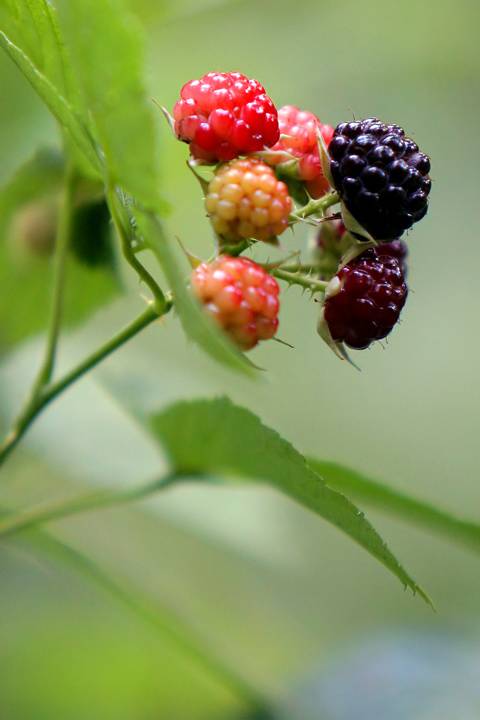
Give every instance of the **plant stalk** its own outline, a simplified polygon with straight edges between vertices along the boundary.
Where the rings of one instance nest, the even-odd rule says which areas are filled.
[[[290,219],[290,223],[295,223],[305,219],[312,215],[317,215],[324,216],[327,209],[332,206],[340,202],[340,196],[335,190],[318,199],[310,199],[308,203],[291,214]]]
[[[299,272],[291,272],[279,268],[271,270],[271,274],[275,277],[284,281],[290,284],[296,284],[313,293],[324,293],[327,286],[328,282],[313,278]]]
[[[47,406],[59,395],[93,368],[162,315],[168,313],[172,306],[172,300],[166,297],[163,310],[160,315],[152,304],[131,323],[116,335],[100,347],[57,381],[43,387],[36,397],[31,399],[28,404],[15,421],[10,431],[0,447],[0,466],[4,463],[34,421]]]

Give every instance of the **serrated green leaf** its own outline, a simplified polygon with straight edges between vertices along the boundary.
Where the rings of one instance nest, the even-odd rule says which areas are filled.
[[[10,57],[48,107],[50,111],[58,121],[68,140],[77,151],[81,159],[82,168],[92,177],[101,177],[101,165],[88,131],[87,124],[83,122],[76,111],[48,78],[38,68],[28,55],[7,36],[4,32],[0,31],[0,45]]]
[[[188,474],[212,474],[266,482],[322,517],[344,532],[384,565],[406,586],[430,603],[429,598],[405,570],[361,511],[345,497],[331,488],[308,466],[304,457],[276,432],[262,424],[258,417],[246,409],[234,405],[226,398],[177,403],[153,418],[151,423],[153,431],[165,450],[176,472]]]
[[[14,344],[43,329],[46,325],[49,314],[52,271],[50,258],[37,255],[23,244],[12,223],[16,214],[43,205],[55,207],[64,177],[64,161],[60,151],[53,149],[42,149],[22,165],[0,191],[0,284],[3,296],[9,300],[0,305],[0,354]],[[82,259],[78,260],[78,243],[73,249],[68,268],[68,280],[65,296],[65,323],[72,326],[84,319],[100,305],[113,298],[121,289],[113,264],[99,263],[94,269]],[[52,234],[56,230],[53,223]],[[56,220],[53,214],[52,223]]]
[[[179,316],[186,334],[214,359],[232,369],[253,377],[257,375],[255,366],[240,352],[229,341],[204,312],[191,293],[186,282],[187,270],[183,271],[180,262],[177,250],[165,235],[157,218],[150,214],[137,210],[135,215],[141,233],[145,241],[156,255],[169,282],[174,296],[174,304]]]
[[[373,480],[361,473],[337,463],[309,458],[308,463],[314,470],[324,478],[328,485],[352,496],[360,502],[387,512],[422,528],[433,531],[441,535],[452,539],[480,552],[480,524],[456,517],[430,503],[419,500],[384,484]]]
[[[135,18],[130,14],[121,0],[68,0],[60,4],[60,18],[86,102],[91,113],[99,142],[103,150],[110,184],[118,184],[151,209],[158,209],[160,202],[155,123],[143,80],[143,36]]]

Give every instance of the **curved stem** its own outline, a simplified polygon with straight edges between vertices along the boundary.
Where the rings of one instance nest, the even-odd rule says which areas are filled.
[[[153,306],[149,306],[140,316],[56,382],[44,387],[20,414],[14,423],[12,428],[0,447],[0,466],[2,465],[34,421],[50,402],[80,378],[154,321],[169,311],[172,305],[172,300],[166,297],[162,314]]]
[[[51,311],[44,354],[41,364],[29,393],[18,415],[15,425],[20,426],[25,422],[36,403],[45,385],[50,381],[54,368],[62,315],[66,265],[69,244],[71,233],[73,200],[76,183],[76,175],[73,167],[69,164],[66,169],[63,196],[55,242],[54,275]],[[0,445],[0,463],[2,454],[3,445]],[[12,432],[9,439],[13,440]]]
[[[122,217],[123,207],[120,202],[114,189],[110,188],[107,192],[107,202],[116,230],[121,242],[122,252],[126,260],[139,277],[141,281],[145,283],[152,293],[158,314],[162,314],[166,301],[165,296],[158,284],[136,256],[137,249],[132,248],[130,237],[125,225],[124,218]]]
[[[71,237],[74,196],[77,180],[75,169],[69,164],[66,171],[63,196],[58,224],[55,247],[55,262],[52,307],[44,359],[35,384],[33,394],[40,391],[43,386],[50,381],[54,369],[58,339],[60,331],[62,317],[66,264],[69,245]]]
[[[121,491],[107,491],[97,492],[71,499],[58,501],[8,515],[0,521],[0,537],[5,537],[42,524],[90,511],[124,504],[137,501],[169,487],[181,479],[181,475],[171,474],[146,484]]]

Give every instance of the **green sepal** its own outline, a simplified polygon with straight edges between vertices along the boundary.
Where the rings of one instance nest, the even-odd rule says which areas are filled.
[[[332,176],[330,168],[330,158],[329,153],[322,134],[320,130],[317,131],[317,143],[323,174],[333,189],[335,187]]]
[[[345,360],[357,370],[362,371],[352,360],[349,355],[343,342],[335,341],[332,337],[327,323],[324,316],[324,307],[322,306],[319,319],[317,326],[317,331],[320,336],[337,357],[342,360]],[[326,294],[324,299],[328,299]]]
[[[175,126],[174,128],[175,122],[173,117],[165,106],[161,105],[154,97],[152,100],[155,105],[162,113],[173,135],[176,139]]]

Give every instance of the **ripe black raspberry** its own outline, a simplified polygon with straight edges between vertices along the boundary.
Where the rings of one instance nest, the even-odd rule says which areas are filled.
[[[396,324],[407,297],[408,291],[399,261],[390,255],[382,254],[371,248],[344,266],[330,282],[327,289],[323,312],[323,318],[334,341],[346,343],[350,348],[365,349],[374,341],[386,337]]]
[[[344,122],[338,125],[329,146],[331,161],[330,167],[335,186],[350,213],[370,234],[374,239],[382,241],[397,239],[416,222],[423,218],[427,211],[431,181],[429,176],[430,162],[428,156],[419,151],[418,145],[404,134],[404,130],[397,125],[387,125],[374,117],[361,121]]]

